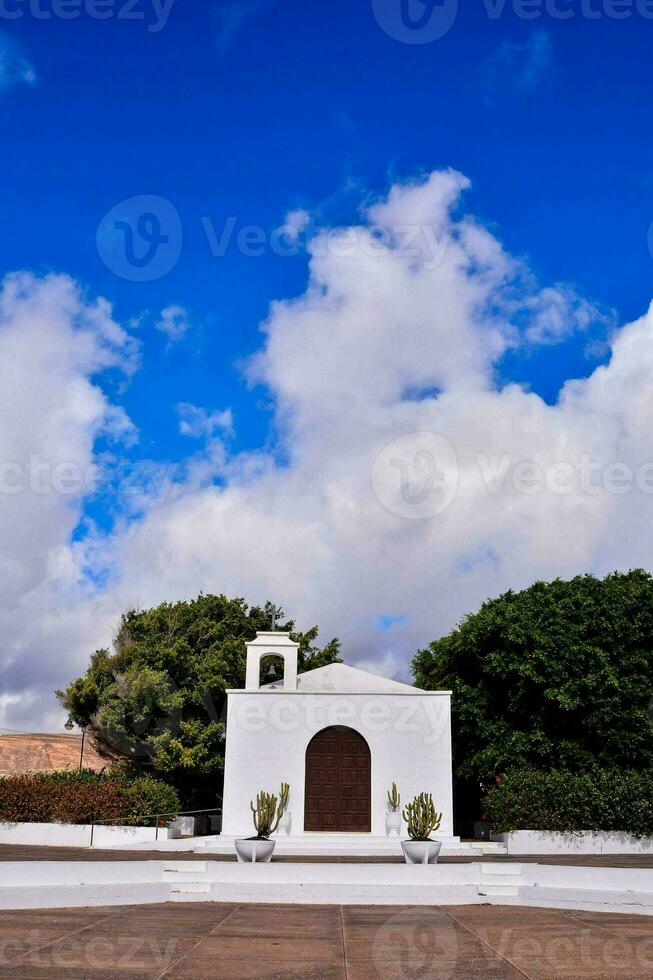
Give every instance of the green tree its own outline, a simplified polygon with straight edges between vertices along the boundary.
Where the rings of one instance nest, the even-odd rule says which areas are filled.
[[[509,592],[484,604],[478,612],[467,616],[456,630],[417,653],[412,663],[417,686],[429,689],[451,689],[455,775],[488,786],[498,774],[526,765],[543,770],[563,769],[579,772],[591,765],[642,771],[653,766],[653,728],[650,715],[653,665],[653,578],[646,571],[636,570],[626,574],[612,573],[602,580],[586,574],[567,581],[538,582],[522,592]]]
[[[149,610],[130,610],[123,615],[111,651],[103,648],[93,653],[88,671],[56,695],[78,724],[85,727],[103,754],[137,772],[149,772],[176,786],[185,807],[213,806],[221,792],[224,756],[226,689],[244,687],[247,642],[255,637],[257,631],[270,629],[272,606],[249,608],[243,599],[201,594],[196,600],[162,604]],[[293,620],[278,627],[289,631],[299,646],[299,671],[303,671],[339,661],[339,642],[334,638],[321,649],[316,646],[317,626],[304,633],[295,633]]]

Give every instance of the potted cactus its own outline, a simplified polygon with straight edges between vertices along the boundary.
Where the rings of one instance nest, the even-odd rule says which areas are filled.
[[[271,835],[276,830],[283,815],[283,809],[276,795],[262,791],[257,794],[256,807],[250,802],[254,826],[257,832],[255,836],[249,838],[236,840],[235,845],[238,860],[242,862],[270,862],[276,842],[269,839]]]
[[[283,812],[278,824],[278,833],[284,832],[286,836],[290,835],[292,815],[288,808],[288,804],[290,785],[282,781],[279,794],[279,806]]]
[[[401,829],[401,819],[400,806],[401,798],[396,785],[393,781],[391,790],[387,792],[389,812],[386,815],[386,832],[388,836],[393,835],[399,836]]]
[[[440,827],[442,815],[437,813],[434,806],[432,795],[423,792],[416,796],[413,801],[404,808],[403,817],[407,824],[408,833],[410,840],[401,842],[406,864],[433,864],[437,863],[439,853],[442,845],[440,841],[431,839],[430,834]]]

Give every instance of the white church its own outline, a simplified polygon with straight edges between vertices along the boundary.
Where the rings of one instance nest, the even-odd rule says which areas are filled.
[[[298,674],[298,646],[286,632],[260,632],[247,646],[246,689],[228,691],[222,835],[241,837],[253,833],[250,803],[262,789],[277,794],[282,781],[290,786],[286,832],[296,839],[306,835],[367,835],[378,838],[388,835],[388,792],[395,782],[400,793],[402,806],[420,792],[432,793],[436,809],[443,814],[438,840],[455,841],[453,835],[451,724],[451,691],[428,692],[343,664],[333,664]],[[260,684],[262,661],[270,657],[283,660],[283,680]]]

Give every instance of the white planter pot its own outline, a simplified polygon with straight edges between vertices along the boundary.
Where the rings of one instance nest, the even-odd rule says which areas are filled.
[[[410,840],[401,842],[405,860],[407,864],[437,864],[439,854],[442,845],[440,841],[416,841]]]
[[[292,812],[285,812],[279,822],[278,829],[278,834],[283,834],[289,837],[291,830],[292,816]]]
[[[237,855],[239,862],[264,863],[270,863],[276,842],[272,840],[258,839],[241,839],[234,842]]]
[[[399,836],[401,831],[401,823],[402,819],[400,811],[388,812],[386,815],[386,834],[389,836]]]

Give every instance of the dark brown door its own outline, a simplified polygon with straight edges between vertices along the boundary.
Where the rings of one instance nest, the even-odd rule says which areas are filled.
[[[370,751],[366,740],[354,729],[338,726],[325,729],[313,737],[306,752],[305,813],[305,831],[357,832],[369,832],[371,828],[370,820],[371,798],[371,764]]]

